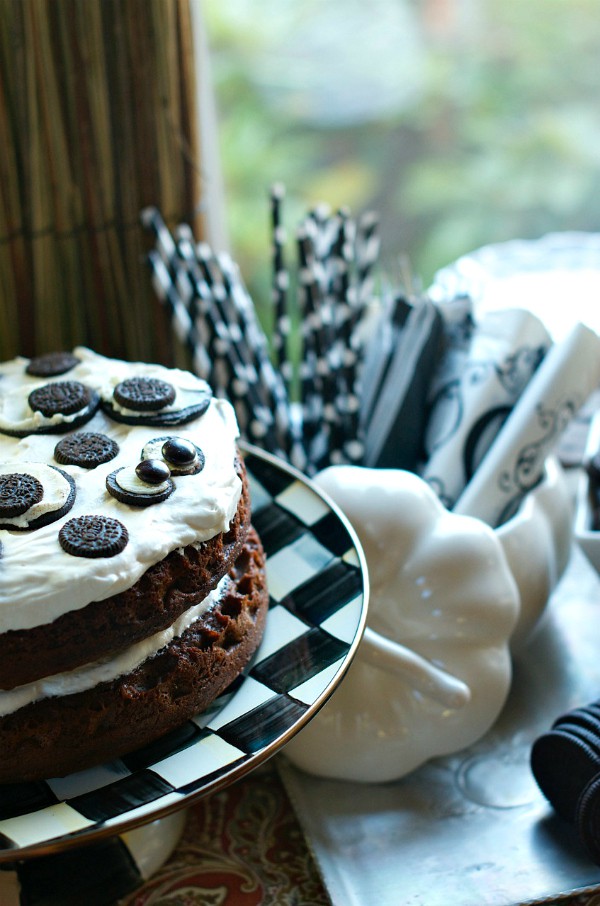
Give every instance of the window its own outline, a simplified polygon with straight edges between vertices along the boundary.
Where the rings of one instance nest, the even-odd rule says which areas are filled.
[[[226,188],[226,212],[233,251],[259,308],[269,303],[268,188],[276,180],[287,186],[285,217],[290,228],[316,201],[349,206],[354,213],[373,208],[381,214],[382,264],[394,274],[400,256],[407,255],[413,272],[427,285],[436,270],[474,247],[511,238],[535,238],[549,231],[596,230],[600,218],[600,122],[597,115],[597,49],[600,44],[600,21],[596,0],[307,0],[203,0],[220,123],[219,143]]]

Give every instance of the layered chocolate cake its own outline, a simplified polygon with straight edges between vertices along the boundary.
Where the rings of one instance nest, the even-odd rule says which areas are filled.
[[[206,708],[240,674],[261,640],[268,603],[263,549],[250,521],[250,501],[244,465],[237,448],[237,423],[228,402],[213,398],[207,383],[186,372],[159,366],[117,361],[78,347],[74,352],[15,359],[0,366],[0,783],[60,776],[124,754],[152,741]]]

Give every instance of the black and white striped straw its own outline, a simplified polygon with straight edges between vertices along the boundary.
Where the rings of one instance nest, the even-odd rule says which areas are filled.
[[[340,388],[343,398],[339,404],[344,414],[344,459],[352,463],[361,463],[364,451],[364,445],[360,420],[360,390],[359,369],[363,346],[362,340],[358,334],[362,326],[362,319],[366,311],[365,279],[365,265],[368,273],[376,261],[358,260],[357,239],[357,228],[355,222],[343,211],[340,241],[340,255],[346,265],[340,289],[340,304],[339,309],[341,319],[339,329],[342,362]],[[370,249],[373,254],[377,254],[377,246]],[[361,305],[361,297],[365,299],[365,303]]]
[[[226,254],[215,255],[205,242],[196,243],[189,225],[179,224],[173,237],[155,208],[147,208],[142,214],[143,223],[155,233],[156,247],[148,257],[155,291],[170,313],[173,330],[192,355],[194,370],[209,381],[215,391],[228,397],[234,405],[243,436],[311,474],[334,462],[362,462],[364,422],[360,419],[360,368],[365,346],[364,323],[373,290],[373,272],[379,253],[378,217],[368,213],[355,222],[345,208],[333,213],[326,205],[311,209],[300,223],[296,233],[297,266],[295,305],[290,296],[290,274],[285,255],[286,235],[282,214],[284,187],[278,184],[270,188],[273,333],[270,346],[235,262]],[[300,402],[293,401],[291,391],[295,384],[290,349],[290,312],[293,308],[299,316],[302,348],[298,370]]]
[[[172,326],[175,334],[183,346],[189,351],[194,370],[199,376],[208,381],[211,373],[211,362],[201,338],[177,287],[177,280],[174,263],[177,256],[175,245],[170,233],[157,209],[150,206],[142,211],[141,216],[143,225],[154,232],[156,240],[156,248],[149,253],[148,260],[151,270],[153,287],[157,296],[166,307],[170,314]]]
[[[212,349],[217,361],[223,363],[224,393],[234,405],[240,426],[247,438],[281,456],[283,452],[278,442],[273,414],[265,386],[252,360],[252,353],[240,328],[230,296],[230,288],[209,248],[204,244],[196,245],[187,225],[179,225],[178,232],[180,253],[188,266],[189,275],[200,303],[199,311],[201,316],[208,324],[212,342]]]
[[[298,448],[298,438],[294,436],[291,424],[290,401],[283,377],[274,367],[270,357],[267,338],[259,322],[254,305],[240,274],[239,269],[229,255],[222,254],[218,256],[219,268],[230,289],[230,297],[236,311],[244,347],[251,352],[255,366],[266,395],[266,403],[273,414],[275,422],[275,433],[279,454],[288,459],[293,458],[295,463],[304,462],[304,457]]]
[[[378,260],[380,252],[379,217],[376,212],[368,211],[358,219],[356,234],[356,252],[359,295],[359,303],[366,304],[372,292],[373,284],[373,269]]]
[[[322,274],[321,262],[316,258],[312,236],[305,230],[300,230],[297,238],[300,269],[299,280],[301,292],[303,339],[302,385],[303,393],[304,428],[311,468],[317,470],[328,460],[332,448],[340,442],[339,433],[338,414],[336,410],[334,389],[328,367],[328,346],[323,314]]]
[[[288,347],[290,334],[289,292],[290,286],[289,274],[285,260],[285,249],[287,234],[282,215],[282,206],[285,195],[285,188],[280,182],[271,186],[270,195],[272,262],[272,295],[274,310],[272,340],[275,362],[283,378],[288,396],[290,395],[293,376]]]

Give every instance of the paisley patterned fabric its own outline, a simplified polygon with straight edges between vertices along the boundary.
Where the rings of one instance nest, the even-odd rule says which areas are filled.
[[[186,827],[180,843],[167,863],[135,893],[120,901],[119,906],[260,906],[264,904],[275,906],[329,906],[331,901],[324,889],[298,823],[275,771],[270,764],[223,790],[201,800],[189,809]]]

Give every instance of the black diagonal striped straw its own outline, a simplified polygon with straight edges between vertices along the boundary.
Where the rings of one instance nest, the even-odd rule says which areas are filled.
[[[289,304],[289,274],[285,259],[285,249],[287,234],[282,215],[282,206],[285,195],[285,188],[280,182],[271,187],[270,196],[272,273],[272,294],[274,310],[272,341],[275,362],[283,378],[288,397],[290,396],[293,376],[292,366],[289,356],[290,319]]]
[[[248,396],[246,388],[239,388],[238,394],[231,394],[232,384],[236,390],[239,386],[232,381],[231,364],[228,357],[228,345],[211,318],[210,293],[196,292],[190,277],[188,264],[181,254],[181,250],[156,209],[148,209],[144,214],[144,223],[154,231],[157,245],[149,260],[154,271],[159,298],[166,299],[176,316],[172,323],[177,335],[191,352],[194,371],[209,382],[215,395],[230,398],[234,406],[241,432],[245,434],[252,415],[248,410]]]
[[[359,328],[364,309],[356,305],[357,288],[352,284],[352,269],[355,264],[355,244],[356,226],[346,210],[340,210],[338,214],[340,219],[340,228],[335,251],[337,260],[338,276],[336,291],[336,328],[339,363],[336,403],[343,427],[340,460],[359,464],[362,460],[364,449],[359,417],[360,406],[358,384],[358,349],[360,345],[354,333]]]
[[[327,333],[323,319],[322,264],[316,257],[312,238],[306,228],[300,230],[297,238],[300,268],[299,281],[302,292],[304,349],[302,381],[305,422],[304,433],[307,440],[310,469],[316,471],[328,463],[332,453],[340,443],[340,426],[335,401],[335,386],[329,369]]]
[[[160,214],[156,208],[148,207],[141,212],[142,225],[154,232],[157,247],[148,254],[148,262],[151,270],[153,287],[158,298],[166,307],[169,312],[173,331],[184,347],[188,349],[194,370],[199,376],[208,381],[211,373],[211,362],[177,285],[175,262],[177,255],[174,241]]]
[[[157,296],[170,313],[172,329],[183,346],[189,351],[195,373],[202,378],[210,382],[212,365],[204,346],[199,340],[196,329],[174,284],[162,257],[156,250],[151,250],[148,256],[148,262],[151,270],[153,287]]]
[[[198,246],[191,241],[191,230],[183,224],[178,227],[178,251],[187,266],[188,278],[199,302],[199,315],[208,325],[212,353],[220,367],[217,378],[223,386],[223,393],[233,404],[242,430],[249,440],[281,456],[281,452],[277,444],[274,421],[259,375],[252,364],[244,343],[244,339],[224,310],[226,288],[216,273],[213,257],[208,247],[202,249],[202,258],[198,254]]]
[[[359,218],[356,231],[356,255],[357,289],[356,304],[358,308],[358,317],[360,317],[364,308],[368,303],[373,291],[373,271],[378,259],[380,251],[379,217],[376,212],[368,211]]]
[[[281,455],[298,463],[304,458],[298,447],[298,439],[293,433],[289,397],[283,377],[274,367],[269,354],[268,342],[258,319],[254,305],[237,267],[229,255],[220,254],[217,262],[223,279],[228,289],[228,296],[235,310],[245,347],[251,354],[265,392],[267,400],[275,419],[277,444]]]
[[[253,417],[250,423],[251,440],[283,458],[288,458],[291,446],[289,423],[288,400],[282,378],[274,369],[270,359],[266,337],[258,321],[253,303],[242,281],[237,268],[227,254],[215,255],[206,243],[198,243],[193,247],[194,259],[202,274],[203,285],[209,288],[217,316],[214,320],[215,329],[222,335],[228,337],[232,365],[238,374],[245,373],[253,406]]]

